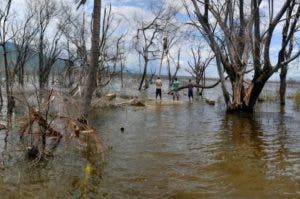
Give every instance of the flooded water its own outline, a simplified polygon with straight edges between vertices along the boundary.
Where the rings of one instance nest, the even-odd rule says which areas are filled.
[[[83,154],[77,142],[61,143],[55,152],[54,157],[50,157],[44,164],[37,167],[31,167],[23,156],[21,144],[16,150],[17,139],[7,144],[1,144],[2,157],[5,161],[5,169],[0,170],[0,188],[1,198],[98,198],[121,199],[128,198],[132,199],[149,198],[191,199],[198,198],[300,198],[300,109],[294,105],[293,101],[289,100],[284,110],[280,109],[278,102],[266,102],[258,104],[256,113],[252,115],[243,114],[235,115],[225,114],[224,105],[219,101],[213,106],[208,105],[204,102],[184,103],[180,105],[160,106],[159,104],[143,107],[126,107],[103,111],[94,115],[91,122],[108,147],[108,159],[103,165],[94,163],[99,157],[87,151]],[[125,128],[124,132],[119,131],[121,127]]]
[[[300,146],[299,121],[297,115],[265,112],[258,113],[255,117],[247,115],[226,115],[218,106],[214,107],[199,103],[172,107],[150,107],[145,110],[128,109],[104,114],[94,122],[105,135],[106,142],[111,144],[113,148],[110,154],[108,164],[105,168],[103,178],[100,187],[111,198],[243,198],[296,198],[300,196]],[[119,130],[120,126],[124,126],[126,130],[123,134]]]

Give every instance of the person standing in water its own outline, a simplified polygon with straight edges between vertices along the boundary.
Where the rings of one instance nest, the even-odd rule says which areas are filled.
[[[156,101],[158,96],[160,97],[160,100],[162,100],[162,91],[161,93],[162,86],[162,82],[160,78],[161,77],[157,77],[156,82],[155,80],[156,90]]]
[[[188,95],[189,101],[193,100],[193,86],[194,86],[191,80],[192,79],[189,79],[188,88]]]
[[[174,81],[172,85],[173,95],[173,99],[174,101],[176,96],[177,100],[179,100],[179,82],[177,78],[175,76]]]

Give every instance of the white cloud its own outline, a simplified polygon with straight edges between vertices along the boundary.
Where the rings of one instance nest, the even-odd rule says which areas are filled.
[[[181,17],[185,15],[185,11],[182,7],[182,2],[190,3],[190,0],[103,0],[103,7],[108,7],[111,3],[114,17],[120,24],[118,29],[118,33],[128,32],[126,40],[129,44],[133,36],[136,32],[137,26],[135,21],[142,20],[151,19],[153,15],[149,9],[151,2],[158,2],[163,1],[166,5],[170,7],[174,7],[180,10]],[[196,42],[188,41],[182,41],[172,48],[170,52],[175,59],[176,60],[176,55],[179,48],[181,48],[181,66],[186,68],[187,64],[187,60],[191,60],[191,55],[190,50],[191,44],[198,45]],[[26,4],[26,0],[13,0],[13,12],[16,17],[22,18],[24,15]],[[135,69],[138,69],[138,55],[134,51],[130,51],[127,55],[127,66],[131,67],[135,67]],[[93,7],[93,0],[87,0],[87,4],[75,12],[82,12],[84,9],[90,17]],[[274,17],[278,12],[285,1],[274,1]],[[76,5],[74,0],[57,0],[59,3],[64,2],[72,6],[75,11]],[[267,13],[268,7],[268,0],[262,0],[260,8]],[[279,45],[275,40],[271,47],[271,53],[277,52]],[[282,23],[274,30],[276,35],[281,33]],[[48,31],[53,33],[56,25],[52,25]],[[208,50],[203,50],[203,56],[207,56]],[[176,65],[176,61],[171,64],[173,71]],[[216,72],[212,69],[210,69],[212,75]],[[152,65],[157,65],[157,63],[153,61]],[[90,18],[86,20],[90,22]],[[248,3],[250,1],[244,1]],[[277,39],[280,37],[278,35]]]

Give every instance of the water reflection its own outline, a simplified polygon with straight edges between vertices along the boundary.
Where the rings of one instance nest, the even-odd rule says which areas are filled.
[[[296,136],[295,132],[280,123],[286,120],[295,125],[295,121],[288,120],[287,116],[282,115],[273,113],[270,119],[270,114],[244,115],[224,115],[214,108],[200,104],[194,104],[181,107],[151,107],[146,110],[127,110],[125,119],[120,112],[108,114],[109,120],[117,121],[121,124],[128,124],[124,136],[113,129],[114,122],[106,122],[105,129],[111,133],[104,135],[114,147],[108,165],[105,169],[101,189],[108,194],[108,198],[204,198],[217,196],[222,198],[277,197],[287,194],[293,196],[298,193],[299,189],[296,180],[299,169],[295,160],[299,160],[299,156],[295,158],[291,149],[287,144],[291,141],[287,133]],[[287,153],[286,160],[281,159],[282,155],[277,153],[282,150]],[[278,168],[281,163],[285,165],[282,169]],[[286,135],[279,133],[285,131]],[[282,143],[277,146],[276,142]],[[284,136],[282,140],[279,135]]]
[[[101,159],[93,152],[94,145],[88,145],[85,151],[81,152],[77,143],[60,144],[54,157],[49,159],[43,167],[36,170],[26,169],[25,161],[12,160],[11,170],[0,171],[0,192],[7,194],[8,198],[32,198],[37,195],[42,198],[52,197],[53,198],[110,198],[114,199],[133,198],[180,198],[184,199],[195,198],[296,198],[300,195],[299,184],[300,159],[299,132],[300,124],[289,109],[278,113],[273,111],[279,109],[268,105],[268,112],[262,108],[256,115],[226,115],[223,110],[219,110],[220,106],[209,106],[200,102],[189,104],[162,106],[155,105],[142,108],[127,107],[122,109],[106,110],[94,115],[93,124],[110,148],[108,159],[105,166],[97,161]],[[17,152],[8,145],[6,156],[16,157]],[[121,126],[125,128],[124,132],[120,131]]]
[[[266,155],[265,150],[266,144],[263,139],[263,130],[259,122],[256,121],[252,114],[238,114],[236,115],[230,114],[225,115],[221,125],[220,126],[220,133],[224,132],[223,134],[225,139],[229,142],[226,144],[233,146],[238,152],[241,148],[243,151],[246,147],[247,154],[258,158],[262,158]]]
[[[264,140],[263,130],[260,124],[254,119],[252,115],[246,114],[240,114],[236,115],[225,115],[220,126],[220,135],[221,139],[219,144],[220,148],[216,152],[215,158],[216,162],[205,169],[218,171],[219,175],[217,178],[217,183],[224,192],[224,193],[229,194],[235,197],[243,197],[257,194],[258,195],[263,195],[267,190],[263,187],[267,187],[269,183],[267,180],[267,154],[266,150],[267,144]]]

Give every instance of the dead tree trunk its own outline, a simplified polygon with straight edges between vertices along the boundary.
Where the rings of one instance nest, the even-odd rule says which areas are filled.
[[[123,89],[124,86],[124,79],[123,79],[125,64],[124,66],[123,60],[121,60],[120,67],[121,67],[120,70],[121,86]]]
[[[177,56],[177,65],[173,75],[170,79],[169,77],[169,87],[171,87],[174,81],[174,80],[177,76],[177,74],[180,68],[180,53],[181,55],[180,51],[181,52],[179,48]],[[170,70],[170,74],[171,76],[171,72]]]
[[[7,26],[8,18],[10,11],[12,0],[8,0],[4,10],[0,10],[0,26],[1,24],[0,31],[0,45],[3,49],[3,56],[4,62],[5,74],[6,82],[5,82],[7,97],[7,108],[8,118],[10,114],[11,115],[13,107],[13,103],[12,101],[13,97],[12,96],[11,75],[8,64],[7,53],[8,53],[6,48],[7,44],[7,37],[6,39],[7,33]]]
[[[87,116],[92,99],[92,97],[96,87],[96,77],[98,66],[98,61],[100,54],[99,44],[100,40],[100,30],[101,10],[101,0],[94,0],[93,15],[93,25],[92,29],[91,58],[91,63],[88,69],[88,76],[86,84],[87,87],[85,92],[84,93],[84,98],[82,114],[83,117],[87,117]]]
[[[280,77],[280,87],[279,91],[280,97],[280,103],[281,105],[285,105],[285,101],[286,87],[286,77],[288,69],[288,66],[284,66],[281,68]]]
[[[144,57],[144,68],[141,81],[140,80],[140,84],[138,90],[141,90],[142,88],[142,86],[144,82],[147,75],[147,73],[148,61],[149,61],[147,57]]]
[[[295,26],[297,22],[295,21],[291,24],[293,7],[296,5],[292,4],[288,9],[287,11],[285,23],[282,32],[282,49],[280,53],[279,54],[279,58],[280,62],[284,62],[284,60],[290,59],[293,49],[293,42],[294,38],[292,34],[289,42],[288,39],[288,33],[290,26],[292,27]],[[280,75],[280,89],[279,87],[280,103],[281,105],[285,105],[286,85],[286,78],[288,70],[288,65],[282,65]],[[286,48],[288,42],[289,44],[289,45],[288,49]],[[298,16],[299,18],[299,14],[298,12]],[[295,17],[297,18],[297,14]]]
[[[244,7],[244,1],[240,0],[235,2],[230,1],[226,1],[224,5],[220,3],[212,3],[212,1],[206,0],[204,14],[202,14],[199,1],[191,0],[194,8],[194,12],[198,21],[191,24],[196,26],[206,40],[216,57],[216,63],[221,81],[224,99],[228,112],[253,112],[258,97],[267,81],[274,73],[294,60],[300,55],[300,50],[289,57],[283,56],[287,45],[291,42],[296,29],[300,14],[300,5],[294,0],[288,0],[283,2],[276,15],[273,15],[274,9],[271,5],[268,13],[269,21],[263,32],[260,29],[261,22],[260,7],[261,0],[251,0],[251,13],[246,13]],[[274,36],[274,30],[279,27],[280,21],[284,21],[289,24],[286,34],[288,36],[282,41],[282,45],[278,52],[278,60],[276,64],[272,65],[270,53],[272,37]],[[250,62],[250,58],[253,58],[254,75],[250,84],[244,84],[244,78],[247,67]],[[228,75],[231,85],[231,95],[228,91],[225,83],[224,72]],[[289,21],[288,18],[283,18],[284,14],[289,12],[289,8],[294,14],[292,20]],[[219,38],[220,31],[224,35],[220,42]],[[219,27],[216,34],[215,27]],[[186,8],[189,11],[188,5]]]
[[[10,114],[12,113],[13,108],[14,104],[12,100],[12,88],[11,81],[10,72],[8,64],[7,54],[6,43],[2,43],[1,45],[3,49],[3,56],[4,60],[5,74],[6,83],[5,84],[6,88],[7,100],[7,113]]]
[[[3,101],[2,90],[2,86],[0,82],[0,112],[1,110],[3,105]]]
[[[187,73],[188,71],[194,78],[195,76],[195,83],[199,86],[201,82],[201,85],[205,86],[205,71],[211,62],[214,58],[215,57],[210,54],[206,57],[202,57],[201,52],[201,47],[198,47],[195,51],[192,47],[191,50],[193,56],[193,60],[192,62],[188,61],[189,69],[187,69]],[[197,94],[202,96],[203,88],[201,88],[197,87]]]

